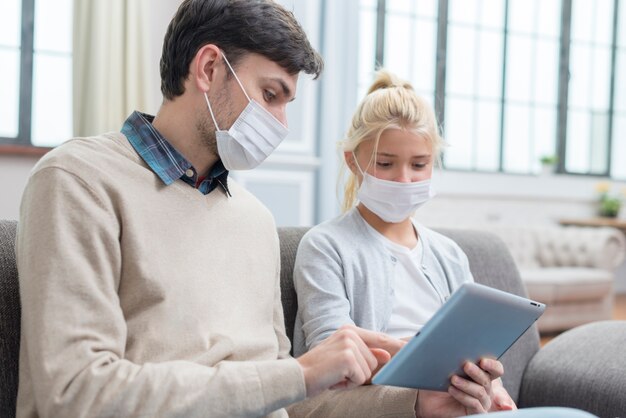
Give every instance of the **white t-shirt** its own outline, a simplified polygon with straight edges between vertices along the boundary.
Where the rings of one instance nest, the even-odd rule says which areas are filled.
[[[422,268],[424,250],[422,240],[418,239],[417,245],[412,250],[388,239],[370,226],[371,230],[390,252],[395,259],[395,273],[392,284],[394,291],[392,311],[386,333],[396,338],[406,337],[415,335],[443,303],[442,298],[424,274]]]

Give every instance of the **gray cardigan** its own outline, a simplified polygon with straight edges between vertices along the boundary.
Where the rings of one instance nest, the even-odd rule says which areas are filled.
[[[295,323],[293,347],[294,356],[299,356],[319,343],[343,325],[350,324],[385,333],[391,315],[394,292],[392,284],[397,260],[372,233],[357,209],[353,208],[343,215],[314,227],[305,234],[299,245],[294,268],[294,284],[298,299],[298,311]],[[458,245],[448,238],[419,224],[414,222],[424,249],[423,272],[439,294],[446,298],[464,282],[473,281],[467,258]]]

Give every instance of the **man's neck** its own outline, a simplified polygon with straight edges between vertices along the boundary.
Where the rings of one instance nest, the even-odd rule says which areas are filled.
[[[179,96],[174,100],[165,101],[161,106],[152,124],[167,140],[173,146],[190,162],[197,171],[199,176],[203,176],[207,175],[211,167],[217,162],[218,158],[208,147],[203,141],[196,126],[195,113],[190,103],[185,103],[188,99],[183,96]]]

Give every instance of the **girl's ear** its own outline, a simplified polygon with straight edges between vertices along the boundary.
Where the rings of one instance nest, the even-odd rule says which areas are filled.
[[[344,151],[344,158],[347,166],[354,175],[358,175],[358,170],[355,163],[355,155],[353,151]]]

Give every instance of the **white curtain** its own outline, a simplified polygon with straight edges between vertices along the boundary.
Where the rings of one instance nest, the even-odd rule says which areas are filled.
[[[150,0],[74,0],[73,106],[74,136],[88,136],[110,131],[119,131],[126,117],[134,110],[146,109],[151,98],[150,85],[152,68],[148,68],[150,62]]]

